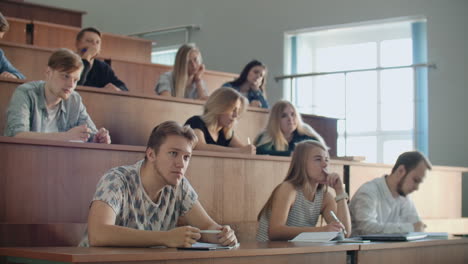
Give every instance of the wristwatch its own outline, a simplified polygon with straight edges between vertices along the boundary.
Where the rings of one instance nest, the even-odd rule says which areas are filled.
[[[337,202],[344,199],[348,200],[348,198],[349,198],[347,193],[345,192],[342,193],[338,195],[336,195],[335,200]]]

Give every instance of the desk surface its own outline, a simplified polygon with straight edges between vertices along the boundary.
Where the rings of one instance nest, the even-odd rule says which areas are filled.
[[[172,248],[90,248],[68,247],[24,247],[0,248],[0,255],[3,256],[24,258],[42,260],[79,263],[86,262],[112,262],[117,261],[124,262],[147,261],[174,260],[195,260],[219,258],[278,257],[286,255],[292,258],[292,255],[311,254],[341,253],[341,259],[345,260],[347,251],[355,251],[360,246],[356,244],[338,245],[334,243],[312,245],[308,243],[274,242],[263,243],[253,242],[250,243],[242,243],[239,248],[230,250],[201,251],[179,250]]]

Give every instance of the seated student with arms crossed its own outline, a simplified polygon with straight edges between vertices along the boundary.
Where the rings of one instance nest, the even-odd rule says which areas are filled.
[[[384,233],[392,233],[423,232],[426,226],[421,220],[412,201],[407,195],[417,190],[424,179],[427,170],[432,168],[430,161],[421,153],[417,151],[404,152],[398,157],[396,162],[392,169],[391,174],[380,177],[363,184],[354,195],[350,203],[350,207],[353,226],[353,236]]]
[[[111,140],[108,132],[104,127],[98,131],[88,114],[79,94],[74,91],[80,76],[83,65],[79,56],[73,52],[67,49],[60,49],[52,53],[49,59],[45,81],[35,81],[23,84],[16,88],[12,96],[7,112],[7,121],[4,136],[28,138],[69,141],[86,141],[110,144]]]
[[[202,150],[240,153],[255,154],[255,147],[251,144],[243,145],[234,132],[234,127],[241,114],[244,113],[248,100],[235,90],[231,88],[222,87],[214,91],[204,105],[204,112],[202,116],[194,116],[188,119],[185,124],[190,125],[194,130],[199,140],[195,147],[196,150]]]
[[[179,49],[176,55],[175,61],[172,72],[167,72],[161,75],[157,84],[156,85],[155,90],[158,95],[205,100],[208,98],[208,94],[205,83],[202,78],[206,67],[202,63],[201,51],[193,44],[184,44]]]
[[[231,82],[228,82],[223,85],[223,87],[230,87],[235,89],[247,98],[250,102],[250,106],[254,107],[269,108],[268,103],[265,98],[265,94],[266,80],[267,70],[265,65],[259,61],[253,60],[246,65],[238,78]]]
[[[0,49],[0,76],[3,77],[18,79],[25,79],[25,76],[14,67],[9,61],[6,57],[2,49]],[[0,39],[2,39],[4,35],[9,29],[9,24],[5,17],[3,16],[1,12],[0,13]]]
[[[76,47],[77,53],[81,56],[84,68],[81,74],[81,77],[78,83],[80,85],[110,89],[114,91],[128,91],[128,89],[124,83],[117,77],[111,67],[107,63],[96,58],[99,54],[101,50],[101,32],[95,28],[89,27],[81,30],[76,37]]]
[[[146,247],[150,246],[189,247],[198,240],[230,246],[236,245],[237,239],[232,229],[228,225],[222,226],[211,219],[198,200],[197,194],[185,177],[185,173],[190,161],[193,147],[196,143],[197,137],[191,128],[187,126],[182,127],[177,122],[167,121],[154,128],[148,141],[145,158],[133,165],[114,168],[107,172],[100,180],[89,211],[88,228],[79,246],[133,246]],[[199,229],[212,230],[220,230],[220,234],[201,234]],[[181,216],[188,225],[177,228],[176,224]]]
[[[325,144],[325,142],[321,136],[311,127],[303,122],[301,116],[297,112],[296,108],[289,101],[280,101],[275,104],[271,110],[265,130],[259,134],[255,140],[255,144],[257,148],[257,154],[263,154],[281,156],[290,156],[295,147],[296,143],[310,139],[319,141]]]
[[[270,197],[258,215],[259,225],[257,235],[257,241],[290,240],[303,232],[326,232],[346,230],[349,236],[351,229],[351,222],[348,207],[346,202],[347,198],[343,184],[338,174],[328,172],[329,155],[326,147],[323,143],[313,140],[307,140],[298,144],[293,154],[290,166],[285,180],[275,188]],[[320,214],[328,224],[322,227],[315,227]],[[336,193],[336,198],[329,192],[327,186],[332,187]],[[341,222],[336,222],[329,211],[333,211]]]

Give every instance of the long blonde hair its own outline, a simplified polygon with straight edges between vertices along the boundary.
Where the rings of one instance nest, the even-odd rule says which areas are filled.
[[[277,151],[284,151],[288,149],[289,142],[284,135],[281,130],[281,126],[280,122],[282,113],[288,106],[292,108],[295,114],[298,134],[305,135],[315,138],[323,144],[326,145],[324,139],[309,125],[304,123],[300,115],[297,111],[293,104],[286,100],[282,100],[277,102],[271,109],[266,128],[259,135],[255,141],[258,146],[271,142]]]
[[[177,52],[173,69],[173,85],[174,89],[171,92],[172,96],[180,97],[184,98],[188,92],[186,88],[187,87],[188,73],[187,75],[188,67],[188,59],[190,52],[197,52],[201,64],[202,59],[200,50],[193,44],[184,44],[179,48]]]
[[[218,126],[218,121],[219,115],[231,109],[235,103],[239,100],[241,101],[241,107],[239,110],[239,116],[244,113],[248,104],[247,99],[234,89],[225,87],[222,87],[215,90],[209,97],[204,106],[204,112],[201,118],[204,122],[209,130],[213,128]],[[225,136],[230,136],[234,128],[232,127],[225,132]]]
[[[297,144],[294,152],[293,153],[289,169],[287,174],[283,182],[275,187],[269,198],[263,207],[260,211],[257,218],[259,220],[262,214],[266,211],[271,209],[273,198],[276,192],[280,185],[285,182],[291,183],[296,189],[303,188],[309,181],[309,176],[307,170],[307,164],[309,157],[310,150],[317,147],[325,151],[328,151],[326,145],[319,141],[313,140],[306,140]],[[318,184],[317,190],[323,188],[324,184]]]

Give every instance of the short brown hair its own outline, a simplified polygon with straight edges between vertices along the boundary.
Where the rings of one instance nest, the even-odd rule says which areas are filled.
[[[392,169],[391,173],[393,173],[397,170],[400,165],[403,165],[407,173],[416,168],[421,161],[425,161],[424,162],[426,166],[430,171],[432,169],[432,165],[431,163],[421,152],[417,151],[408,151],[410,152],[405,152],[400,155],[397,159],[396,163]]]
[[[78,41],[82,39],[84,34],[86,33],[84,32],[89,32],[96,33],[100,38],[101,36],[101,32],[97,29],[93,27],[88,27],[83,29],[77,34],[76,39],[76,41]]]
[[[83,67],[83,64],[80,56],[77,55],[77,54],[70,50],[65,48],[61,48],[52,53],[52,54],[49,59],[48,64],[48,65],[51,69],[65,72],[70,73],[68,72],[73,72]]]
[[[198,139],[193,130],[189,125],[182,126],[178,123],[174,121],[165,121],[154,128],[152,131],[147,144],[147,149],[150,148],[154,150],[157,155],[160,147],[165,141],[168,136],[173,135],[181,136],[187,139],[193,147],[197,144]]]
[[[9,24],[7,20],[0,11],[0,32],[7,32],[9,29]]]

